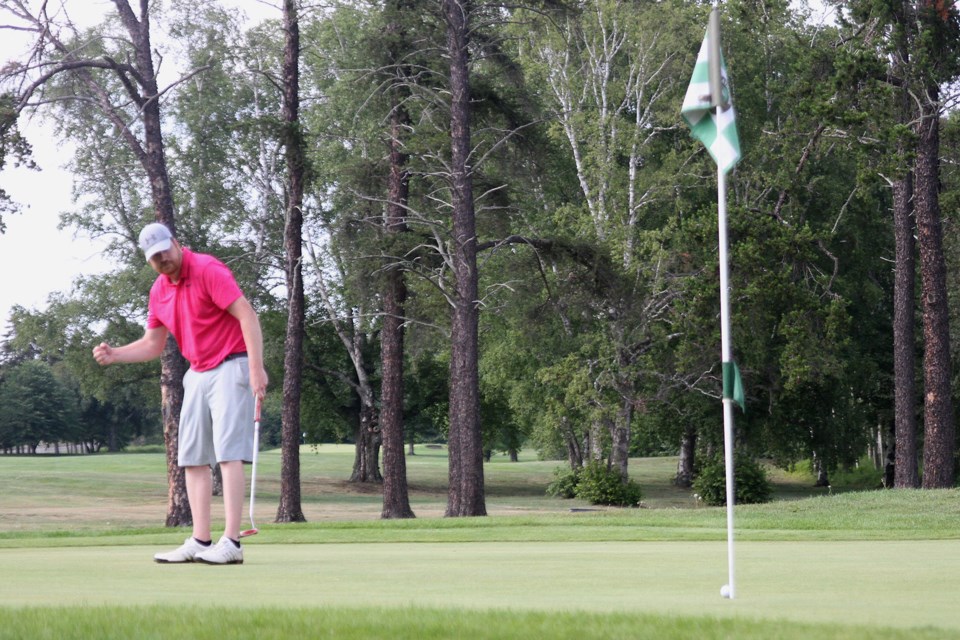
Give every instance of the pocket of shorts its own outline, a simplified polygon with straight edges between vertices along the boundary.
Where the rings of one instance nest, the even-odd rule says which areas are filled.
[[[192,368],[188,368],[183,376],[182,383],[185,390],[191,386],[192,386],[192,381],[195,374]]]
[[[248,388],[249,386],[249,366],[247,358],[236,358],[233,362],[236,368],[236,382],[238,386]]]

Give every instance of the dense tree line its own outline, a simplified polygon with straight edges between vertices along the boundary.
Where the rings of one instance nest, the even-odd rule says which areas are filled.
[[[152,273],[136,252],[136,231],[154,218],[170,223],[185,244],[228,260],[262,314],[272,381],[281,380],[266,409],[284,425],[266,436],[284,448],[284,495],[278,520],[300,519],[296,453],[300,440],[350,440],[358,447],[353,481],[384,483],[384,517],[410,517],[403,456],[426,438],[443,439],[450,447],[449,516],[484,514],[483,457],[528,447],[577,469],[599,460],[628,480],[632,455],[678,454],[677,482],[685,484],[721,450],[715,166],[680,121],[679,108],[706,22],[709,3],[595,0],[510,7],[476,2],[351,2],[318,9],[287,0],[274,20],[249,28],[217,3],[130,4],[119,0],[101,23],[86,30],[20,0],[0,0],[4,23],[37,32],[36,46],[1,71],[3,158],[29,158],[16,118],[38,112],[76,147],[77,200],[64,223],[108,240],[116,271],[82,281],[42,311],[18,309],[10,320],[1,390],[15,398],[34,375],[54,376],[76,412],[97,403],[90,422],[69,411],[57,418],[73,424],[113,423],[117,447],[159,414],[124,418],[126,406],[162,406],[167,449],[175,448],[178,362],[173,344],[161,367],[146,365],[126,374],[91,366],[90,344],[137,334]],[[747,392],[747,411],[737,419],[737,448],[783,465],[810,458],[822,480],[873,451],[891,486],[953,486],[957,453],[953,409],[956,237],[951,224],[957,196],[958,127],[953,108],[960,18],[954,2],[839,2],[836,23],[818,24],[786,0],[731,0],[723,4],[724,48],[736,105],[743,158],[729,180],[733,342]],[[162,402],[149,382],[162,378]]]

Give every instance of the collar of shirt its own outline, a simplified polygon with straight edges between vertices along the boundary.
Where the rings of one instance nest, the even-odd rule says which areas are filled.
[[[188,283],[192,264],[194,260],[194,253],[189,249],[183,246],[182,251],[182,257],[179,275],[177,282],[172,281],[168,276],[164,276],[166,279],[168,284],[175,287],[179,286],[183,283]]]

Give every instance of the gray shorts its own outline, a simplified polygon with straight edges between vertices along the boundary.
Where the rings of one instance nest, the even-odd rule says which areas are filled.
[[[179,426],[178,463],[180,467],[212,465],[218,462],[241,461],[251,462],[253,453],[254,419],[254,400],[249,384],[249,364],[246,355],[225,361],[214,369],[202,372],[188,370],[184,377],[184,395]]]

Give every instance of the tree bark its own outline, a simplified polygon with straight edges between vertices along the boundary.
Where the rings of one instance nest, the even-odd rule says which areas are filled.
[[[584,457],[583,448],[577,435],[567,416],[560,417],[560,430],[566,445],[568,460],[571,470],[575,472],[584,466]]]
[[[883,478],[883,486],[887,488],[891,488],[895,487],[895,478],[896,462],[895,458],[896,452],[896,444],[895,419],[880,428],[886,430],[886,436],[884,439],[884,446],[882,462]]]
[[[589,461],[600,462],[604,457],[602,433],[604,425],[600,419],[596,418],[591,423],[590,428],[585,438],[585,446],[586,456]]]
[[[383,319],[381,333],[381,407],[380,420],[384,470],[382,519],[415,518],[409,501],[404,445],[403,402],[404,344],[404,316],[407,291],[403,271],[398,268],[388,268],[383,297]],[[395,79],[391,84],[391,134],[389,143],[390,169],[385,226],[386,235],[390,237],[406,231],[405,214],[409,193],[408,155],[402,151],[402,138],[410,119],[402,103],[402,98],[409,93],[406,84],[406,68],[398,63],[402,56],[395,43],[390,49],[390,58],[394,66]],[[389,33],[402,40],[402,29],[396,21],[387,25]],[[394,8],[399,18],[404,8],[405,2],[399,0]]]
[[[135,53],[134,64],[139,76],[139,92],[135,91],[135,86],[126,75],[118,71],[132,98],[139,103],[143,128],[143,147],[128,139],[148,175],[157,221],[167,226],[173,234],[177,236],[172,191],[166,165],[158,87],[152,57],[148,3],[141,1],[139,19],[133,12],[127,0],[114,0],[119,16],[133,43]],[[172,527],[192,525],[192,521],[186,489],[184,470],[177,465],[179,424],[183,395],[182,379],[188,367],[172,337],[169,337],[161,358],[161,395],[164,436],[167,452],[168,484],[168,501],[166,525]]]
[[[470,100],[468,57],[469,16],[472,10],[468,1],[444,0],[442,6],[446,21],[451,95],[451,165],[453,232],[452,270],[456,281],[451,326],[449,470],[448,500],[445,515],[451,517],[486,515],[484,491],[483,460],[479,404],[478,288],[476,224],[472,190]]]
[[[894,302],[893,335],[894,339],[895,417],[895,451],[894,486],[898,488],[915,488],[920,486],[917,455],[916,386],[915,319],[915,245],[912,207],[913,201],[913,178],[911,172],[893,184],[893,206],[895,247]]]
[[[213,465],[212,470],[212,496],[223,496],[223,489],[222,472],[219,463]]]
[[[302,239],[305,160],[299,117],[299,24],[295,0],[283,0],[283,26],[285,34],[283,69],[283,102],[282,113],[288,185],[288,196],[284,233],[285,263],[288,309],[284,354],[284,369],[281,450],[281,487],[276,522],[305,522],[301,501],[299,451],[301,435],[300,411],[303,361],[304,317],[304,291],[302,275]]]
[[[611,467],[617,470],[623,482],[626,483],[628,479],[628,463],[631,427],[633,411],[633,404],[628,400],[621,400],[622,406],[611,428]]]
[[[916,275],[913,172],[909,171],[892,185],[895,253],[893,336],[894,340],[894,392],[895,414],[894,439],[894,471],[893,486],[899,488],[916,488],[920,486],[917,451],[915,311],[916,307],[915,288]],[[908,15],[910,2],[903,2],[896,18],[900,25],[892,71],[893,76],[903,77],[909,73],[911,20]],[[899,98],[900,102],[898,120],[905,125],[913,119],[912,100],[906,88],[901,88]],[[901,145],[897,150],[905,158],[908,150]]]
[[[815,487],[829,487],[830,483],[828,474],[820,456],[814,451],[812,455],[812,464],[814,473],[816,477],[814,484]]]
[[[410,507],[404,449],[403,401],[403,351],[404,339],[403,318],[406,290],[401,271],[393,270],[388,273],[384,299],[384,317],[381,335],[381,354],[382,368],[380,421],[383,450],[384,484],[382,518],[411,518],[415,515]]]
[[[365,483],[380,483],[384,481],[379,468],[379,450],[382,442],[377,411],[373,404],[373,394],[364,394],[361,408],[359,422],[355,436],[356,443],[355,450],[355,460],[350,480],[352,482]]]
[[[688,424],[684,430],[681,441],[677,472],[675,477],[674,484],[680,487],[688,488],[692,486],[694,475],[695,455],[697,435],[697,431],[695,427]]]
[[[939,203],[939,88],[931,83],[926,86],[925,99],[921,106],[917,156],[915,163],[915,212],[917,221],[923,306],[924,344],[924,434],[922,487],[927,488],[951,488],[954,483],[955,428],[950,385],[951,370],[949,346],[949,323],[945,261],[942,242],[942,230]]]
[[[171,335],[168,339],[161,357],[161,410],[166,457],[168,484],[168,499],[165,526],[170,527],[192,526],[192,519],[185,481],[185,471],[178,463],[178,442],[180,413],[184,394],[182,380],[187,368],[186,362],[180,353],[175,341]]]

